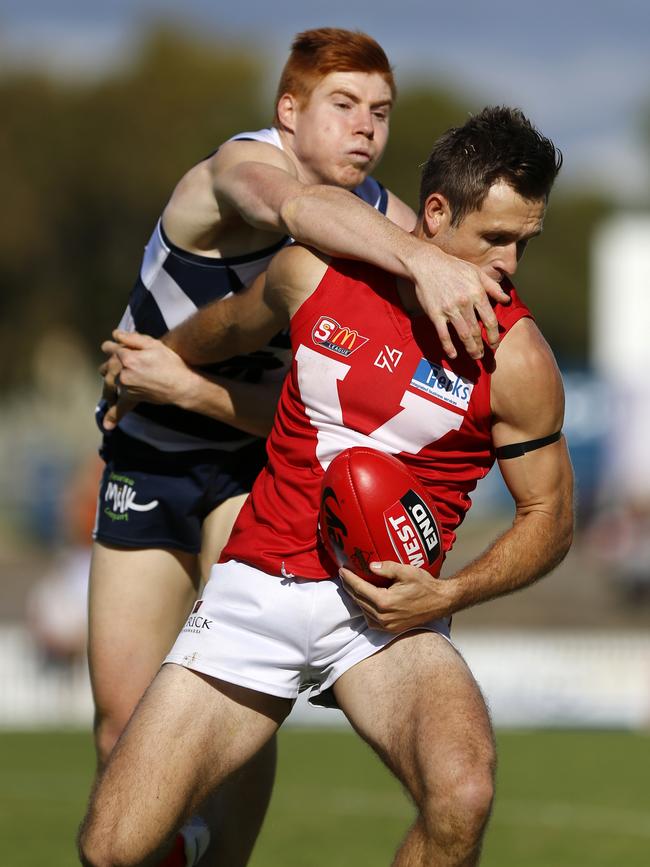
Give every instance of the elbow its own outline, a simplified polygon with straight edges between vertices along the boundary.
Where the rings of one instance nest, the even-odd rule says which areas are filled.
[[[575,522],[575,515],[572,506],[555,522],[554,529],[556,556],[556,565],[563,561],[570,549],[574,540]]]
[[[558,549],[557,564],[561,563],[567,555],[573,543],[573,532],[572,530],[564,534],[565,535],[559,540]]]

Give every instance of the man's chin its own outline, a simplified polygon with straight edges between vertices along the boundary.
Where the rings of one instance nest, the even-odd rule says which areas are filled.
[[[349,166],[337,173],[338,177],[336,183],[340,186],[352,190],[364,182],[370,172],[370,165],[364,166],[364,168]]]

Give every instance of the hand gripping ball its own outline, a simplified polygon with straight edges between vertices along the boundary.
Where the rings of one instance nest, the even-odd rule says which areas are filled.
[[[386,580],[369,570],[369,562],[389,560],[419,567],[437,577],[443,560],[442,539],[434,506],[424,486],[403,463],[393,456],[365,447],[353,447],[341,452],[330,464],[323,477],[319,518],[319,529],[324,546],[337,565],[344,566],[374,584],[384,585]]]

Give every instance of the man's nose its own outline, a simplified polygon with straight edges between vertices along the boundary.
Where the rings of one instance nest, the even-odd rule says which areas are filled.
[[[372,120],[372,116],[370,111],[360,107],[356,119],[356,131],[370,139],[374,138],[374,126]]]
[[[505,247],[499,263],[499,270],[503,271],[507,276],[512,277],[516,272],[519,258],[517,244],[514,242]]]

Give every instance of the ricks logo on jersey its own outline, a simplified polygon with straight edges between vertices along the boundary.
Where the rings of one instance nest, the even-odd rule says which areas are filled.
[[[439,556],[440,546],[440,537],[436,521],[429,508],[414,491],[409,490],[403,497],[383,513],[387,530],[399,562],[418,567],[424,566],[426,561],[430,566]]]
[[[356,329],[340,325],[335,319],[322,315],[312,330],[312,338],[315,343],[339,355],[346,357],[368,342],[368,338],[361,336]]]
[[[459,409],[467,411],[473,389],[474,383],[456,374],[439,364],[431,362],[423,358],[419,362],[411,381],[411,386]]]

